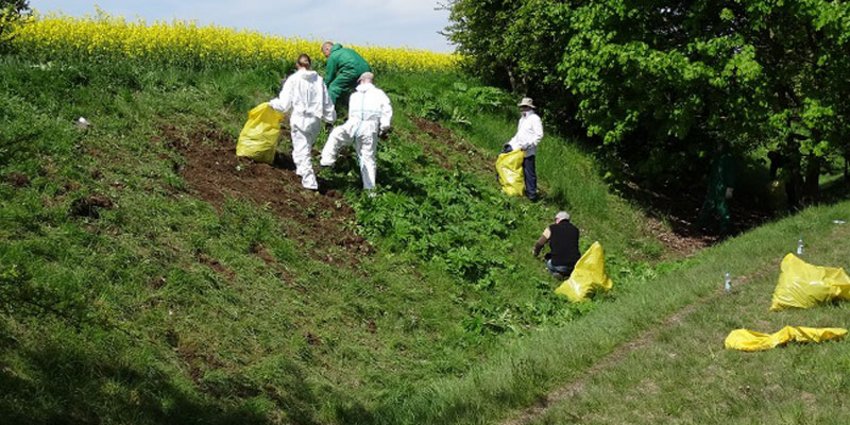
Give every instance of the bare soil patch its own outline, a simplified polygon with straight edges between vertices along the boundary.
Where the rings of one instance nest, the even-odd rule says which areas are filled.
[[[312,191],[302,188],[299,177],[294,172],[295,167],[290,157],[279,153],[273,165],[263,164],[235,156],[236,139],[214,127],[182,129],[168,125],[161,127],[154,141],[176,150],[185,158],[185,163],[175,163],[174,169],[182,175],[193,194],[219,208],[230,198],[246,200],[267,208],[280,218],[283,231],[291,238],[320,258],[327,258],[332,251],[335,259],[344,259],[347,263],[356,264],[358,257],[372,253],[373,248],[367,241],[352,230],[355,219],[355,212],[336,190]],[[261,249],[256,253],[266,262],[272,259],[269,253]],[[321,179],[319,187],[328,186]]]
[[[196,256],[199,262],[207,266],[218,274],[226,277],[230,281],[234,280],[236,276],[234,272],[226,267],[219,261],[207,255],[199,252]]]
[[[100,217],[100,210],[105,209],[112,209],[114,205],[113,201],[109,198],[103,195],[90,195],[80,198],[79,198],[72,202],[70,209],[71,215],[78,217],[87,217],[96,219]]]
[[[444,168],[451,169],[458,165],[464,166],[480,172],[495,174],[494,165],[496,158],[487,152],[458,136],[451,130],[436,122],[417,117],[411,117],[412,121],[422,134],[429,136],[427,141],[421,140],[426,137],[417,137],[421,141],[428,154],[432,155],[433,159]],[[449,152],[455,152],[459,158],[468,160],[453,164]]]
[[[728,202],[731,213],[731,228],[729,234],[723,235],[718,232],[717,223],[703,228],[697,220],[702,206],[704,191],[692,192],[675,191],[675,193],[668,193],[646,189],[633,182],[624,182],[617,187],[625,197],[638,203],[641,207],[649,220],[648,230],[670,249],[685,256],[689,256],[704,248],[715,244],[728,237],[762,225],[773,217],[773,213],[766,209],[766,206],[755,203],[748,199],[734,198]],[[662,222],[667,222],[670,226],[665,226]]]
[[[23,173],[13,172],[6,176],[6,179],[9,184],[16,188],[22,188],[30,185],[30,181],[29,177]]]

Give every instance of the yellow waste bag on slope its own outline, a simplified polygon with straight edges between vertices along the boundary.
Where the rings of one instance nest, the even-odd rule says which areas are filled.
[[[495,164],[499,179],[500,184],[503,192],[510,196],[522,196],[524,192],[524,180],[522,164],[524,157],[524,151],[520,150],[515,150],[511,152],[500,154]]]
[[[604,250],[599,242],[594,242],[579,260],[570,276],[555,292],[565,296],[572,302],[579,302],[585,300],[588,294],[593,290],[598,289],[602,289],[606,291],[612,289],[613,283],[605,272]]]
[[[810,308],[819,303],[827,302],[837,299],[850,300],[850,278],[842,268],[822,267],[811,265],[792,254],[787,254],[781,264],[781,271],[773,297],[770,309],[775,312],[789,307],[804,308]]]
[[[280,134],[280,123],[284,116],[275,110],[267,102],[259,105],[252,109],[248,114],[248,119],[243,128],[240,134],[236,149],[236,155],[242,157],[247,157],[257,161],[271,164],[274,160],[278,138]]]
[[[725,348],[750,352],[768,350],[790,342],[812,342],[816,343],[843,338],[848,333],[847,329],[839,328],[820,328],[798,327],[787,326],[773,334],[768,334],[742,329],[738,329],[731,332],[727,337],[725,341]]]

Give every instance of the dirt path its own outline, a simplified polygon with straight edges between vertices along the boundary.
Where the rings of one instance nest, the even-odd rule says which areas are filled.
[[[635,338],[624,343],[616,348],[610,353],[595,363],[580,376],[576,379],[554,390],[539,400],[537,404],[519,412],[502,422],[501,425],[526,425],[544,417],[550,410],[573,397],[583,392],[586,384],[602,371],[612,368],[626,359],[628,355],[642,349],[658,338],[663,330],[677,326],[702,306],[711,302],[725,294],[721,289],[703,296],[693,303],[685,306],[664,319],[660,324],[642,332]],[[755,279],[767,276],[776,267],[772,262],[765,265],[750,276],[744,276],[736,280],[736,286],[744,285]]]

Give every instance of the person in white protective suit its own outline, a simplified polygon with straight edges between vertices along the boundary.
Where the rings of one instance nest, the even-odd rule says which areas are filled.
[[[355,150],[358,155],[362,180],[364,189],[368,191],[374,190],[376,182],[376,154],[378,139],[386,137],[391,128],[392,110],[390,100],[384,92],[373,84],[374,75],[370,72],[365,72],[359,77],[357,86],[349,101],[349,116],[346,122],[332,131],[323,149],[320,164],[323,168],[333,166],[342,147],[354,143]]]
[[[312,166],[311,149],[321,129],[321,121],[332,123],[336,118],[334,106],[330,101],[326,87],[321,76],[311,69],[311,59],[307,54],[301,54],[296,64],[297,70],[294,74],[287,78],[278,97],[269,102],[270,106],[279,112],[290,115],[291,136],[293,148],[292,157],[296,167],[296,174],[301,177],[303,187],[312,190],[318,190],[318,182]]]

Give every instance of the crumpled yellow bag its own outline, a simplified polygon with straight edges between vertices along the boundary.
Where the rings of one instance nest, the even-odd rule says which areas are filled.
[[[504,193],[510,196],[522,196],[524,192],[524,180],[522,164],[524,157],[524,151],[518,149],[511,152],[500,154],[495,164],[500,184]]]
[[[605,272],[605,268],[604,251],[602,245],[598,242],[594,242],[591,247],[587,250],[579,260],[569,278],[558,287],[555,292],[566,297],[572,302],[578,302],[586,300],[587,295],[593,290],[600,289],[607,291],[613,287],[613,282]]]
[[[275,110],[266,101],[252,109],[248,114],[248,119],[243,128],[240,134],[236,149],[236,155],[242,157],[247,157],[257,161],[271,164],[274,160],[278,138],[280,134],[280,123],[284,116]]]
[[[803,308],[810,308],[819,303],[827,302],[837,299],[850,300],[850,278],[842,268],[822,267],[811,265],[792,254],[787,254],[781,264],[781,271],[776,288],[774,292],[770,310],[777,311],[790,307]]]
[[[790,342],[812,342],[816,343],[843,338],[848,333],[847,329],[839,328],[821,328],[799,327],[787,326],[773,334],[766,334],[745,329],[738,329],[731,332],[727,337],[725,341],[725,348],[750,352],[768,350]]]

